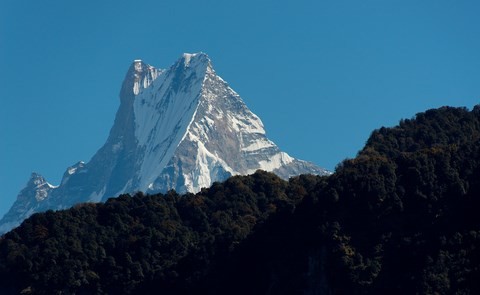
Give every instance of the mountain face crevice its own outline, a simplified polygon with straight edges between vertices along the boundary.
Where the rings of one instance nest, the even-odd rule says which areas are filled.
[[[17,201],[0,222],[0,232],[5,232],[16,226],[35,212],[68,208],[78,203],[104,201],[119,194],[143,191],[148,193],[163,192],[174,189],[180,192],[198,192],[203,187],[209,187],[214,181],[222,181],[233,175],[253,174],[257,169],[272,171],[283,178],[305,173],[328,174],[326,170],[311,163],[292,158],[266,137],[263,122],[249,110],[238,94],[216,73],[208,56],[204,53],[185,54],[168,69],[157,69],[137,59],[133,62],[127,73],[120,92],[120,105],[107,141],[88,163],[80,162],[67,169],[59,187],[50,185],[43,191],[41,198],[34,198],[38,189],[31,180],[18,196]],[[47,183],[43,177],[36,175],[42,182]]]

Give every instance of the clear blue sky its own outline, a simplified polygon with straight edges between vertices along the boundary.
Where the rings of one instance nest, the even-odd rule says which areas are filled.
[[[402,118],[408,118],[425,109],[446,105],[471,107],[480,101],[480,1],[443,0],[421,1],[324,0],[164,1],[99,1],[3,0],[0,4],[0,216],[6,212],[33,171],[41,173],[53,184],[58,184],[66,168],[80,160],[88,161],[106,139],[119,103],[118,95],[121,83],[132,60],[139,58],[157,67],[168,67],[184,52],[205,51],[212,59],[216,70],[242,97],[249,107],[263,120],[269,137],[291,155],[331,169],[343,159],[354,156],[363,145],[373,129],[383,126],[393,126]]]

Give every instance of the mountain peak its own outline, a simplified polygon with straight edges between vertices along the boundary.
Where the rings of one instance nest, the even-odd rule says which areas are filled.
[[[168,70],[158,69],[136,58],[130,66],[123,83],[120,95],[121,103],[107,141],[88,163],[80,162],[67,168],[58,187],[51,186],[42,176],[35,175],[27,187],[20,194],[11,210],[0,222],[0,233],[13,227],[35,212],[66,208],[82,202],[100,201],[126,193],[141,191],[149,193],[162,192],[174,189],[180,192],[197,192],[217,181],[222,181],[230,176],[251,174],[260,169],[273,172],[283,178],[304,173],[323,174],[327,171],[311,163],[292,158],[266,137],[264,126],[259,117],[250,111],[241,98],[213,69],[210,58],[204,53],[184,53]]]
[[[177,76],[181,76],[194,74],[198,77],[203,77],[206,73],[213,72],[212,68],[212,64],[210,59],[207,54],[202,52],[197,53],[185,53],[174,63],[170,69],[174,71]]]
[[[200,64],[205,65],[211,63],[211,61],[207,54],[203,53],[204,52],[200,52],[198,53],[184,53],[181,59],[182,60],[185,67],[189,67],[192,65],[198,65]]]

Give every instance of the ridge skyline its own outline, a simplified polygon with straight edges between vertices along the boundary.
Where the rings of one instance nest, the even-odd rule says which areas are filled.
[[[138,57],[164,68],[182,52],[207,51],[215,60],[215,67],[266,125],[269,137],[293,156],[308,159],[331,170],[343,159],[354,157],[372,131],[380,126],[394,126],[402,118],[410,118],[420,111],[446,105],[471,107],[479,103],[480,56],[479,19],[477,13],[480,3],[433,1],[405,1],[401,3],[327,2],[314,1],[285,3],[279,6],[272,2],[245,1],[233,4],[215,1],[206,5],[197,1],[159,2],[146,0],[141,8],[133,3],[118,3],[86,1],[81,3],[66,2],[56,3],[7,1],[0,3],[1,26],[0,59],[0,83],[2,90],[0,114],[0,181],[2,188],[0,195],[0,216],[10,207],[32,171],[40,173],[53,183],[60,183],[64,169],[80,159],[88,160],[106,139],[118,105],[118,87],[131,61]]]

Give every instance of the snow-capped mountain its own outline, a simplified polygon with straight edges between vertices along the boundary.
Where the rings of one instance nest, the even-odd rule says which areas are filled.
[[[329,172],[311,163],[292,158],[266,137],[264,127],[260,119],[248,109],[240,97],[214,70],[210,59],[205,53],[184,55],[167,70],[157,69],[139,60],[135,60],[128,71],[120,92],[121,103],[107,141],[88,163],[80,162],[67,169],[60,184],[56,186],[50,185],[41,175],[33,174],[27,185],[20,193],[11,209],[0,222],[0,232],[6,232],[34,213],[54,209],[63,209],[82,202],[96,202],[125,193],[138,191],[153,192],[163,192],[172,189],[182,192],[197,192],[203,187],[208,187],[215,181],[221,181],[236,174],[250,174],[259,169],[271,171],[284,178],[304,173],[325,174]]]

